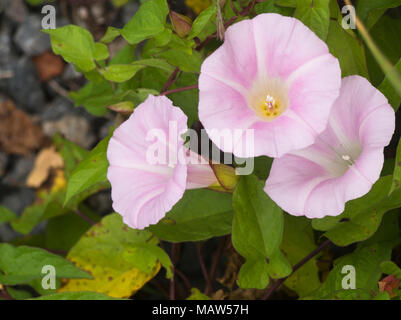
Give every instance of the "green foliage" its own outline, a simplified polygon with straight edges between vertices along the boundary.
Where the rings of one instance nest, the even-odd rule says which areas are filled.
[[[368,77],[368,73],[364,48],[355,36],[344,30],[338,22],[330,20],[330,22],[327,40],[327,44],[331,53],[337,58],[338,58],[342,72],[342,76],[344,77],[355,74],[360,75],[364,77]]]
[[[104,294],[99,293],[95,292],[88,292],[82,291],[84,292],[69,292],[59,293],[43,296],[37,298],[29,299],[30,300],[121,300],[119,299],[112,298]]]
[[[284,232],[283,240],[281,245],[281,249],[291,265],[295,265],[316,248],[313,231],[310,220],[303,217],[294,217],[289,215],[285,215]],[[295,291],[299,297],[303,297],[316,289],[320,286],[319,273],[317,262],[317,258],[313,257],[301,268],[292,274],[284,283],[287,287]]]
[[[173,208],[159,223],[148,228],[154,235],[163,240],[174,242],[193,241],[205,240],[215,236],[220,236],[231,233],[232,213],[231,195],[223,193],[219,193],[208,190],[200,189],[198,190],[189,190],[185,192],[184,196]]]
[[[185,300],[211,300],[207,295],[203,294],[200,290],[196,288],[192,288],[191,291],[191,295]]]
[[[306,0],[304,1],[298,1],[296,9],[294,15],[294,17],[300,20],[313,31],[323,40],[326,40],[328,34],[329,26],[330,13],[329,0]]]
[[[114,213],[103,218],[101,222],[90,229],[73,247],[69,252],[67,258],[82,269],[90,272],[93,276],[93,280],[70,280],[60,291],[65,292],[94,291],[107,294],[113,297],[119,298],[128,297],[136,290],[140,288],[158,273],[161,263],[166,269],[168,278],[172,276],[171,270],[172,264],[169,257],[162,249],[157,246],[158,240],[150,232],[130,229],[123,223],[120,215]]]
[[[135,44],[140,42],[151,37],[161,33],[165,30],[166,17],[168,13],[168,8],[166,0],[146,0],[141,6],[134,16],[124,27],[121,32],[122,36],[131,44]]]
[[[35,279],[43,278],[42,268],[47,265],[55,266],[57,277],[66,278],[90,278],[91,276],[85,272],[77,268],[72,264],[63,258],[54,254],[52,254],[42,249],[24,246],[17,247],[4,243],[0,245],[0,271],[2,272],[0,275],[0,282],[4,285],[10,285],[25,284]]]
[[[288,262],[282,254],[280,250],[280,245],[282,240],[283,232],[284,219],[282,210],[267,196],[263,189],[262,185],[254,175],[242,177],[233,195],[234,219],[233,218],[232,238],[233,244],[236,250],[246,259],[246,263],[242,267],[238,279],[238,284],[244,288],[252,288],[263,289],[269,284],[269,275],[273,278],[281,278],[287,276],[291,273],[291,268]]]
[[[312,223],[315,229],[326,231],[324,235],[334,242],[336,245],[345,246],[355,242],[362,241],[370,237],[378,228],[384,214],[392,209],[397,208],[401,206],[401,197],[399,192],[395,192],[388,196],[392,181],[390,175],[379,179],[368,194],[363,197],[351,201],[346,204],[345,211],[340,215],[336,217],[327,217],[320,219],[314,219]]]
[[[8,222],[17,218],[18,217],[16,214],[5,207],[4,206],[0,206],[0,224]]]
[[[24,209],[20,216],[0,205],[0,224],[8,223],[22,236],[10,244],[0,243],[0,282],[9,295],[15,299],[60,300],[106,300],[131,297],[164,268],[168,279],[173,275],[173,264],[160,241],[176,243],[208,240],[214,237],[230,235],[234,248],[244,260],[239,272],[225,249],[220,267],[226,268],[224,277],[232,276],[241,289],[266,289],[271,279],[285,278],[283,293],[303,299],[385,300],[398,299],[401,291],[395,290],[397,298],[379,290],[378,281],[386,274],[401,278],[401,270],[394,257],[400,243],[399,218],[401,203],[401,142],[394,158],[392,145],[387,150],[382,176],[365,196],[348,202],[340,216],[311,219],[287,215],[265,194],[263,186],[269,174],[273,159],[265,157],[256,157],[253,175],[238,178],[232,175],[233,167],[214,167],[215,174],[226,189],[187,190],[183,197],[159,223],[141,231],[128,228],[116,212],[101,218],[85,200],[91,195],[110,187],[107,177],[108,162],[106,154],[111,134],[91,150],[86,150],[58,135],[53,137],[53,143],[63,158],[66,187],[59,190],[38,189],[36,201]],[[222,2],[210,1],[189,5],[198,16],[181,18],[188,22],[183,33],[173,23],[167,0],[141,0],[139,9],[128,23],[120,28],[109,27],[98,43],[89,31],[79,26],[69,25],[52,30],[42,30],[50,36],[53,51],[85,76],[87,82],[80,90],[68,93],[77,107],[82,106],[95,117],[116,117],[118,124],[131,114],[149,95],[197,85],[202,62],[222,44],[215,34],[223,23],[239,21],[264,13],[275,13],[299,19],[327,44],[330,51],[339,61],[343,77],[356,74],[366,78],[386,96],[395,111],[401,105],[401,22],[399,15],[400,0],[360,0],[356,2],[356,12],[368,31],[343,29],[341,11],[337,0],[271,0],[255,3],[252,11],[243,10],[253,2],[236,0]],[[198,116],[199,89],[192,89],[166,94],[188,117],[188,127],[200,128]],[[55,266],[57,273],[56,289],[46,290],[41,287],[42,267],[47,264]],[[329,238],[333,245],[311,258],[296,271],[291,269],[316,249],[322,238]],[[356,269],[356,289],[345,290],[343,267],[350,265]],[[193,287],[187,300],[208,300],[212,298]],[[120,7],[130,0],[112,0],[113,6]],[[118,40],[125,44],[117,53],[112,49]],[[44,228],[39,234],[31,231],[41,222]],[[43,0],[25,0],[30,5],[41,5]],[[29,285],[36,293],[22,289],[18,285]],[[47,251],[61,252],[56,255]]]
[[[102,43],[95,44],[93,37],[89,31],[81,27],[73,25],[68,25],[60,28],[43,30],[43,31],[51,36],[52,48],[55,53],[63,56],[64,60],[73,64],[85,72],[90,71],[96,68],[96,60],[102,60],[106,59],[108,55],[107,49]]]
[[[378,287],[377,283],[382,273],[380,268],[382,263],[390,259],[393,247],[399,243],[398,235],[399,229],[397,221],[398,217],[397,214],[390,214],[385,218],[380,230],[368,241],[360,243],[356,249],[352,253],[342,256],[334,261],[334,266],[325,282],[321,286],[321,287],[308,298],[321,299],[345,299],[348,294],[347,290],[343,290],[342,282],[347,273],[343,268],[345,266],[354,266],[356,273],[355,279],[356,281],[356,289],[365,294],[368,293],[369,297],[371,291],[378,292]]]
[[[108,143],[111,137],[111,134],[100,142],[78,165],[73,171],[69,179],[68,180],[66,194],[64,204],[68,204],[72,198],[83,194],[87,196],[92,192],[108,186],[107,173],[108,164],[107,155],[106,155]]]

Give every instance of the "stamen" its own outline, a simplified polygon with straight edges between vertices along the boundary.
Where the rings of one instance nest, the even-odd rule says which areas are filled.
[[[349,166],[353,166],[355,164],[354,160],[348,155],[346,154],[341,156],[343,160],[347,162]]]

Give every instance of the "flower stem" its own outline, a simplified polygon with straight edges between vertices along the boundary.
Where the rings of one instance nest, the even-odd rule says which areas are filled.
[[[290,275],[286,277],[280,279],[273,284],[267,291],[263,297],[262,300],[268,300],[275,290],[279,288],[284,281],[311,259],[319,253],[325,248],[331,244],[331,241],[328,239],[325,241],[319,246],[294,266]]]
[[[166,91],[160,93],[160,95],[168,95],[173,93],[185,91],[189,90],[198,89],[198,84],[193,85],[189,86],[173,89]]]

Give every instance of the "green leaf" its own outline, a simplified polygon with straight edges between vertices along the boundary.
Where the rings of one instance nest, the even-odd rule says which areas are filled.
[[[195,72],[199,73],[202,62],[202,57],[197,51],[193,51],[189,54],[185,52],[180,49],[170,49],[159,54],[159,56],[167,60],[171,64],[178,67],[185,72]]]
[[[90,82],[83,87],[79,91],[70,93],[70,97],[74,100],[76,106],[84,106],[87,111],[92,114],[96,116],[101,116],[105,115],[108,111],[107,106],[114,103],[120,102],[118,96],[117,98],[115,94],[109,83],[105,80],[99,83]]]
[[[338,58],[342,72],[342,77],[357,74],[367,78],[369,77],[366,61],[365,52],[363,47],[356,37],[353,36],[344,30],[337,21],[331,21],[330,22],[329,31],[327,39],[327,44],[331,54]]]
[[[32,295],[30,292],[23,290],[18,290],[14,288],[10,287],[7,287],[7,291],[10,295],[13,298],[17,300],[21,300],[28,299],[32,297]]]
[[[7,208],[3,206],[0,206],[0,224],[9,222],[10,221],[18,218],[18,216],[13,212]]]
[[[134,16],[124,27],[121,32],[122,36],[131,44],[135,44],[156,35],[160,33],[165,29],[165,25],[166,17],[168,14],[168,8],[166,0],[146,0],[141,6]]]
[[[381,263],[380,268],[383,273],[389,275],[393,275],[397,277],[399,279],[401,279],[401,270],[394,262],[390,261],[385,261]]]
[[[99,61],[106,60],[109,56],[109,54],[108,49],[106,45],[100,42],[96,42],[98,43],[95,43],[95,49],[94,56],[95,60]]]
[[[82,292],[66,292],[53,294],[30,299],[28,300],[117,300],[114,298],[110,297],[107,295],[95,292],[92,292],[84,291]]]
[[[248,262],[244,265],[245,269],[241,270],[238,281],[239,285],[246,285],[246,288],[255,288],[262,289],[266,287],[269,279],[267,275],[269,275],[273,278],[281,278],[287,276],[291,273],[291,267],[280,251],[281,240],[282,242],[284,220],[282,211],[267,195],[264,191],[262,184],[254,175],[240,177],[240,181],[235,190],[233,196],[234,220],[233,218],[232,239],[234,247]],[[260,268],[258,272],[254,272],[256,268]],[[252,271],[251,275],[248,271]]]
[[[327,229],[327,233],[323,234],[339,246],[346,246],[352,243],[365,240],[374,234],[380,225],[384,213],[400,206],[401,206],[401,192],[397,191],[390,196],[388,195],[392,181],[391,175],[379,179],[374,185],[369,193],[362,197],[351,201],[346,204],[345,210],[341,215],[334,217],[328,217],[320,219],[313,219],[313,227],[319,230]]]
[[[89,151],[66,139],[57,134],[53,137],[54,144],[55,144],[63,159],[65,168],[65,175],[67,180],[70,176],[71,172],[73,171],[80,161],[82,161],[89,153]]]
[[[382,51],[386,56],[390,63],[394,65],[400,60],[401,56],[401,21],[387,16],[383,16],[375,25],[369,32],[376,44]],[[374,86],[378,86],[383,80],[384,74],[381,68],[370,50],[367,50],[367,58],[369,70],[370,75]]]
[[[380,269],[381,263],[390,259],[393,247],[399,243],[398,236],[399,231],[398,224],[398,212],[387,215],[384,219],[383,224],[373,237],[366,241],[360,243],[356,250],[335,260],[333,269],[330,272],[327,279],[317,291],[311,295],[313,298],[322,299],[333,297],[333,293],[337,299],[342,299],[348,290],[343,291],[342,282],[347,273],[342,273],[343,266],[350,265],[355,268],[356,278],[356,289],[369,293],[372,289],[377,291],[378,287],[377,283],[380,278],[382,273]]]
[[[148,228],[154,235],[163,240],[172,242],[199,241],[208,239],[212,237],[225,235],[231,233],[232,213],[232,196],[229,194],[217,192],[205,189],[198,189],[196,190],[190,190],[186,191],[183,197],[164,218],[157,225],[153,225]]]
[[[132,78],[137,72],[143,68],[143,66],[141,65],[123,64],[115,64],[108,66],[101,70],[102,75],[108,80],[110,81],[117,82],[124,82]]]
[[[91,226],[89,222],[83,219],[76,214],[71,212],[65,215],[58,217],[56,217],[48,221],[46,228],[45,235],[45,248],[52,250],[56,250],[68,252],[71,248],[80,238]],[[87,216],[91,219],[99,222],[100,218],[92,213],[84,212],[83,214]]]
[[[329,0],[305,0],[297,2],[297,7],[294,14],[294,17],[300,20],[313,31],[323,40],[326,40],[328,33],[329,27],[330,11],[329,4]]]
[[[61,191],[49,194],[45,191],[39,193],[39,201],[25,208],[20,218],[12,221],[11,225],[13,229],[23,234],[27,234],[40,222],[46,219],[65,214],[68,212],[68,208],[62,208],[62,201],[65,195],[64,191]]]
[[[101,38],[100,42],[107,44],[115,40],[121,34],[121,30],[117,28],[109,26],[107,30],[105,35]]]
[[[389,104],[393,107],[395,111],[397,111],[401,103],[401,95],[398,94],[388,77],[385,77],[383,81],[378,88],[387,98],[389,102]],[[401,58],[396,65],[396,69],[401,73]]]
[[[356,10],[358,17],[364,22],[368,21],[369,15],[370,14],[371,14],[375,11],[379,10],[382,15],[387,8],[393,8],[397,7],[401,5],[401,0],[373,0],[365,1],[367,0],[364,1],[357,1]]]
[[[128,228],[122,221],[122,217],[118,214],[114,213],[103,218],[101,222],[92,227],[74,246],[68,254],[67,258],[82,269],[90,272],[93,276],[93,280],[71,280],[58,292],[95,291],[101,293],[107,294],[112,297],[121,298],[130,296],[158,273],[160,269],[160,263],[166,267],[167,271],[167,276],[171,276],[171,272],[172,264],[168,256],[161,248],[157,247],[158,239],[152,236],[150,232],[143,230],[136,230]]]
[[[259,259],[248,258],[242,266],[239,273],[237,282],[239,287],[244,288],[248,288],[265,289],[269,281],[269,272],[270,272],[268,264],[265,259]]]
[[[198,289],[196,288],[192,288],[191,291],[191,295],[185,300],[211,300],[211,298],[204,294]]]
[[[65,200],[63,205],[66,205],[70,202],[72,198],[100,184],[104,185],[108,185],[107,175],[107,171],[109,164],[107,158],[107,147],[112,134],[101,141],[88,155],[85,159],[81,161],[71,174],[70,178],[68,180]]]
[[[42,273],[42,268],[47,265],[50,265],[54,267],[56,271],[56,276],[60,278],[90,278],[90,275],[76,267],[68,261],[61,257],[50,253],[42,249],[24,246],[17,247],[4,243],[0,245],[0,272],[0,282],[4,285],[14,285],[27,283],[35,279],[40,279],[44,277]]]
[[[153,67],[158,68],[167,72],[170,73],[174,70],[174,67],[170,65],[167,61],[160,59],[153,58],[151,59],[147,59],[137,60],[133,62],[132,61],[132,65],[144,66],[149,67]]]
[[[281,249],[289,261],[293,266],[301,260],[316,248],[313,231],[310,220],[303,217],[297,217],[289,215],[285,215],[284,232],[283,241],[281,245]],[[317,257],[315,256],[306,263],[299,269],[292,274],[284,283],[289,288],[295,291],[301,298],[320,287],[319,272],[316,262],[317,262]]]
[[[191,127],[194,122],[198,120],[198,108],[199,90],[185,90],[185,91],[174,93],[169,95],[169,98],[173,101],[174,105],[179,106],[188,117],[188,127]],[[183,73],[171,88],[171,89],[193,85],[197,83],[198,79],[198,75],[191,73]]]
[[[194,21],[192,25],[191,30],[188,36],[188,38],[192,39],[196,37],[205,29],[209,22],[211,22],[216,16],[217,8],[214,2],[213,4],[206,9],[202,11]]]
[[[275,13],[280,14],[286,16],[292,16],[294,12],[294,8],[296,7],[296,3],[293,7],[281,6],[277,5],[277,2],[275,5],[274,1],[262,1],[264,2],[256,3],[255,7],[255,11],[257,14],[266,13]]]
[[[389,194],[390,194],[396,189],[400,187],[401,181],[401,139],[400,139],[398,144],[395,162],[394,172],[393,175],[393,179],[391,187]]]
[[[51,29],[43,30],[43,32],[49,34],[51,38],[52,48],[55,54],[62,55],[66,61],[74,64],[84,71],[90,71],[96,68],[95,61],[94,63],[96,49],[94,40],[90,32],[83,28],[75,25],[68,25],[55,29]]]

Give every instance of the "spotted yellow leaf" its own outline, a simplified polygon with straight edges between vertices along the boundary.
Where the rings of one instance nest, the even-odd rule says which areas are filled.
[[[167,269],[167,276],[171,276],[171,262],[167,254],[158,245],[158,240],[149,231],[131,229],[122,223],[121,216],[115,213],[104,217],[101,222],[95,225],[85,233],[68,254],[67,258],[80,268],[90,273],[94,279],[76,279],[66,280],[64,285],[60,288],[58,292],[67,292],[90,291],[106,294],[115,298],[128,298],[142,287],[158,273],[162,265]]]

